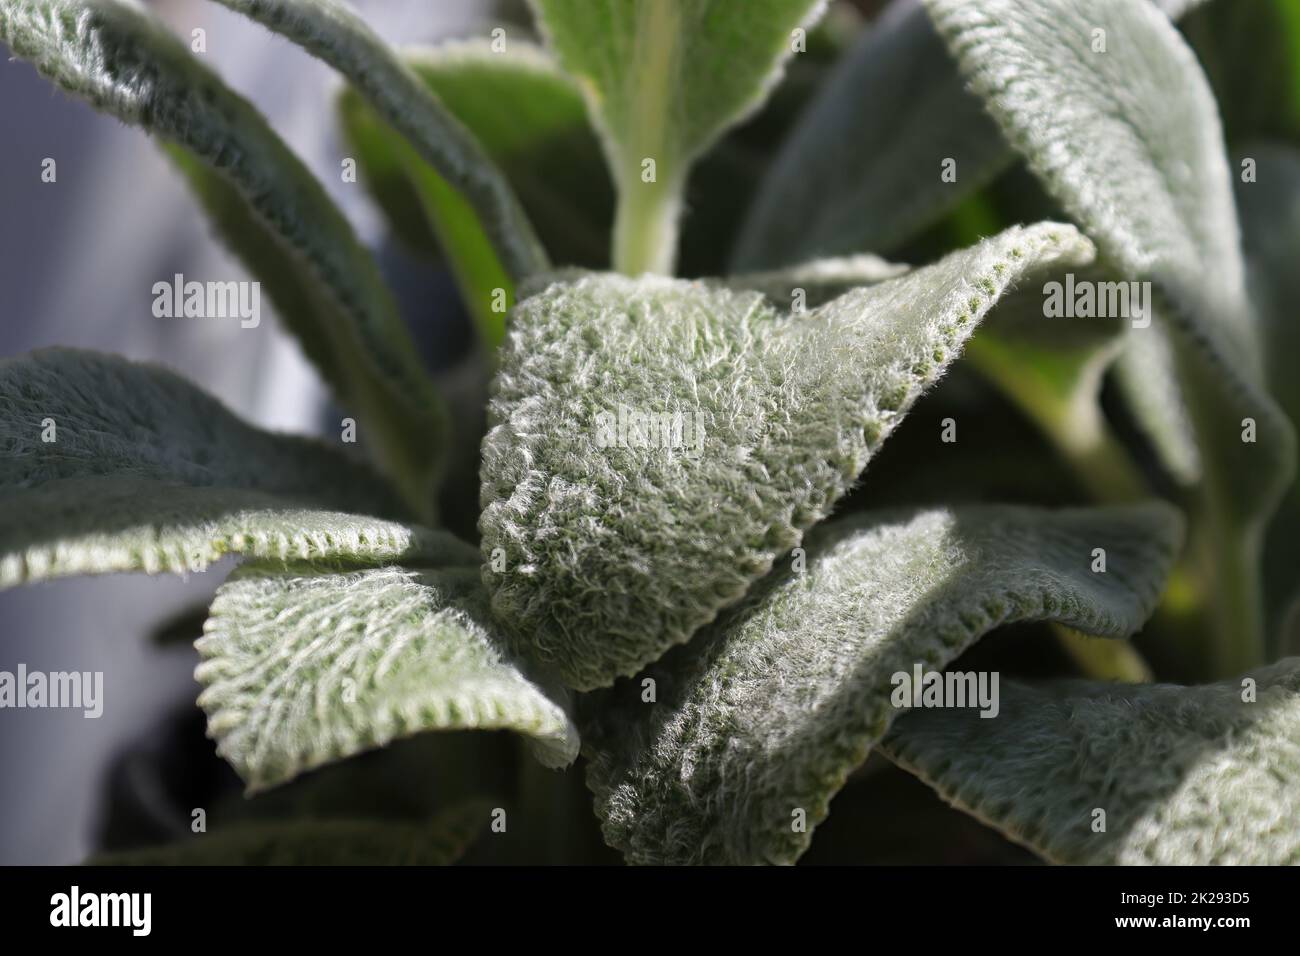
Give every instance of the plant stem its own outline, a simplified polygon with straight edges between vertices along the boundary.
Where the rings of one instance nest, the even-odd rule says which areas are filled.
[[[1054,630],[1060,643],[1086,676],[1094,679],[1132,683],[1146,683],[1152,680],[1151,669],[1137,649],[1126,641],[1092,637],[1064,625],[1056,624]]]
[[[681,196],[685,185],[684,164],[670,141],[670,119],[674,114],[672,99],[675,92],[682,31],[681,12],[677,3],[653,2],[637,6],[637,38],[633,55],[639,67],[639,77],[630,103],[626,143],[617,159],[619,196],[614,232],[613,262],[615,270],[634,277],[643,273],[672,274],[675,264]]]
[[[680,207],[680,186],[674,181],[644,183],[639,179],[639,166],[635,177],[621,189],[616,214],[613,257],[615,270],[631,276],[647,273],[671,275],[675,267]]]
[[[974,337],[967,345],[966,357],[1032,421],[1074,470],[1092,498],[1100,503],[1122,503],[1149,497],[1149,489],[1126,451],[1112,435],[1101,413],[1097,397],[1101,375],[1107,363],[1106,356],[1099,353],[1092,362],[1084,363],[1078,371],[1079,378],[1096,382],[1067,382],[1064,387],[1036,374],[1036,370],[1012,349],[1005,347],[993,334]]]
[[[1232,677],[1263,663],[1266,659],[1262,595],[1259,583],[1260,548],[1257,535],[1250,530],[1236,526],[1210,496],[1207,490],[1193,533],[1191,557],[1199,579],[1209,597],[1208,606],[1212,622],[1211,639],[1203,653],[1209,679]]]

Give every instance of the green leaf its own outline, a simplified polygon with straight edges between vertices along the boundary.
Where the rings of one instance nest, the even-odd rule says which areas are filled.
[[[1124,637],[1137,630],[1152,608],[1180,542],[1178,513],[1162,504],[1058,511],[997,506],[858,516],[825,525],[809,536],[802,566],[792,559],[690,645],[675,650],[637,681],[617,684],[598,702],[609,709],[586,731],[590,782],[607,841],[636,863],[791,863],[809,846],[812,828],[826,817],[830,800],[902,710],[893,703],[898,675],[944,668],[984,634],[1002,624],[1049,619],[1107,637]],[[1094,548],[1106,549],[1106,573],[1092,572]],[[654,679],[658,701],[643,703],[645,676]]]
[[[910,274],[849,293],[803,316],[781,315],[760,295],[676,280],[598,275],[556,283],[518,305],[496,382],[483,454],[480,529],[494,611],[526,648],[555,663],[570,686],[588,690],[635,671],[690,635],[745,592],[813,524],[827,515],[923,390],[939,377],[988,310],[1019,279],[1091,260],[1092,246],[1071,227],[1043,224],[1009,231]],[[614,427],[625,412],[679,417],[677,435],[657,429],[653,443]]]
[[[1257,143],[1247,146],[1243,152],[1257,164],[1254,181],[1237,183],[1237,197],[1242,217],[1243,241],[1250,271],[1251,287],[1260,317],[1260,334],[1265,346],[1266,370],[1270,390],[1292,422],[1300,421],[1300,386],[1294,368],[1294,358],[1300,348],[1300,276],[1295,268],[1300,259],[1300,151],[1274,144]],[[1264,568],[1269,619],[1269,633],[1283,639],[1285,619],[1293,609],[1300,606],[1297,569],[1300,565],[1300,540],[1294,532],[1300,519],[1300,486],[1293,482],[1269,529],[1266,541]]]
[[[577,86],[537,47],[513,40],[504,53],[493,52],[487,44],[469,40],[405,54],[405,62],[443,105],[465,125],[510,181],[550,252],[562,263],[605,266],[614,194]],[[505,312],[494,299],[497,288],[506,291],[506,305],[513,305],[515,282],[499,261],[473,207],[353,89],[347,89],[339,101],[345,132],[356,151],[364,178],[399,232],[418,248],[442,248],[487,344],[495,348],[504,333]]]
[[[224,5],[254,19],[317,56],[342,74],[381,117],[410,142],[416,151],[477,214],[480,223],[505,270],[516,281],[547,267],[547,260],[527,218],[506,181],[469,132],[436,99],[413,72],[406,67],[355,12],[335,0],[217,0]]]
[[[426,823],[414,824],[359,820],[307,820],[242,823],[181,842],[123,852],[103,854],[88,860],[89,865],[120,866],[197,866],[319,866],[450,865],[459,859],[490,822],[490,807],[474,802],[446,812]]]
[[[1045,285],[1034,285],[1014,291],[998,308],[989,322],[967,347],[966,357],[1032,420],[1102,500],[1144,498],[1146,488],[1133,471],[1127,457],[1108,432],[1101,412],[1100,397],[1103,377],[1119,353],[1123,326],[1117,318],[1051,318],[1044,316]],[[855,256],[814,260],[793,268],[736,276],[726,280],[727,287],[760,291],[771,301],[789,309],[800,303],[813,308],[856,287],[875,284],[908,272],[908,266],[888,262],[869,253]],[[1108,282],[1114,277],[1095,265],[1070,274],[1071,282]],[[1050,276],[1050,281],[1063,285],[1067,275]]]
[[[1300,862],[1300,730],[1300,659],[1289,658],[1236,680],[1196,687],[1065,682],[1030,685],[1004,683],[998,719],[982,720],[967,711],[930,709],[913,713],[898,721],[885,741],[885,753],[932,785],[944,798],[1053,861],[1080,864],[1294,864]],[[1105,830],[1097,832],[1097,810],[1105,811]]]
[[[230,185],[212,184],[192,166],[188,169],[206,203],[239,197],[245,206],[228,211],[219,226],[244,259],[268,270],[284,319],[347,405],[355,406],[357,417],[412,502],[426,516],[431,513],[438,447],[446,427],[441,407],[376,267],[347,222],[316,181],[247,101],[236,95],[145,12],[123,3],[83,0],[0,0],[0,39],[66,91],[88,100],[93,106],[186,149]],[[288,258],[295,262],[294,277],[276,275]],[[260,258],[272,241],[282,247],[278,255]],[[284,291],[292,286],[312,300],[309,304]]]
[[[594,121],[603,136],[607,156],[619,194],[614,243],[614,267],[627,274],[673,271],[681,200],[690,166],[726,129],[759,107],[779,78],[781,64],[794,50],[793,29],[810,26],[825,6],[822,0],[752,0],[741,10],[722,0],[673,0],[661,3],[637,3],[633,0],[533,0],[541,27],[562,64],[581,86]],[[654,181],[644,181],[644,160],[654,161]]]
[[[1137,426],[1150,444],[1163,468],[1179,486],[1194,487],[1203,479],[1202,456],[1190,418],[1189,406],[1177,370],[1173,343],[1167,318],[1162,318],[1137,334],[1129,335],[1113,367],[1116,386]]]
[[[798,261],[862,251],[889,253],[943,216],[1012,163],[1015,155],[966,83],[920,4],[901,0],[890,5],[838,65],[800,117],[765,176],[733,254],[733,267],[738,270],[770,269]],[[1160,5],[1177,19],[1189,4],[1184,0],[1165,0]],[[943,162],[953,160],[955,180],[945,182]]]
[[[1047,296],[1087,282],[1102,291],[1108,287],[1127,290],[1106,268],[1096,265],[1051,276],[1052,292],[1047,284],[1019,289],[997,310],[992,320],[971,343],[966,354],[972,365],[1008,396],[1052,444],[1097,501],[1110,502],[1139,499],[1148,495],[1148,487],[1127,453],[1110,432],[1101,407],[1102,382],[1129,338],[1143,334],[1147,329],[1126,327],[1127,319],[1118,317],[1050,317],[1044,314]],[[1129,318],[1149,322],[1152,316],[1136,318],[1137,302],[1131,302]]]
[[[202,572],[228,553],[271,560],[327,560],[381,563],[435,556],[449,551],[461,560],[477,556],[473,548],[444,532],[352,513],[293,506],[293,500],[248,489],[197,487],[128,478],[54,480],[36,490],[0,496],[0,588],[55,577],[119,572],[176,573]]]
[[[1300,5],[1284,0],[1266,0],[1262,2],[1207,4],[1182,24],[1183,32],[1203,65],[1223,115],[1226,137],[1232,149],[1261,138],[1295,141],[1300,137]]]
[[[1216,636],[1204,655],[1212,674],[1231,673],[1261,660],[1263,644],[1258,568],[1262,525],[1275,507],[1295,465],[1294,435],[1288,422],[1261,388],[1261,359],[1247,296],[1231,182],[1217,110],[1198,63],[1165,15],[1151,5],[1120,0],[997,0],[981,4],[924,0],[938,30],[1002,130],[1051,193],[1097,242],[1101,253],[1128,278],[1152,281],[1165,300],[1182,390],[1203,458],[1204,498],[1192,545],[1213,604],[1207,613]],[[1242,441],[1246,418],[1255,422],[1256,442]]]
[[[510,729],[533,738],[535,755],[547,766],[561,767],[577,757],[578,736],[562,706],[507,658],[495,634],[476,566],[439,569],[391,567],[342,572],[304,565],[281,567],[253,563],[242,566],[217,593],[203,637],[196,645],[202,659],[195,676],[205,688],[199,698],[218,750],[254,791],[282,783],[304,771],[416,733],[431,730]]]
[[[896,2],[872,25],[825,82],[796,125],[764,178],[735,250],[733,265],[740,270],[769,269],[793,262],[860,251],[887,252],[942,215],[1012,162],[1012,155],[978,99],[970,94],[920,5]],[[955,161],[956,182],[944,182],[942,162]]]
[[[578,85],[540,48],[512,37],[505,53],[492,52],[487,42],[461,41],[429,49],[409,51],[405,61],[471,132],[509,180],[554,261],[560,264],[607,268],[615,196],[597,136],[591,126]]]
[[[402,516],[400,502],[369,469],[319,441],[264,432],[239,420],[216,400],[164,369],[91,352],[51,348],[0,364],[0,588],[55,576],[122,571],[199,571],[228,551],[270,558],[317,557],[388,560],[450,549],[464,557],[466,547],[448,535],[365,515]]]

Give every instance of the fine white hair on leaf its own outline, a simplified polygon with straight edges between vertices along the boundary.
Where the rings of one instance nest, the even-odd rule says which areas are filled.
[[[676,648],[645,672],[661,690],[653,706],[641,702],[639,681],[618,683],[591,703],[592,724],[584,729],[591,787],[607,841],[636,863],[793,863],[810,844],[813,827],[827,816],[830,800],[903,710],[891,699],[896,673],[943,669],[985,633],[1003,624],[1047,619],[1099,637],[1124,638],[1136,631],[1153,609],[1182,539],[1182,520],[1174,508],[1155,502],[1115,508],[1049,510],[1008,506],[983,506],[902,514],[862,514],[830,522],[809,534],[802,571],[791,562],[757,584],[748,597],[684,647]],[[1092,551],[1106,548],[1107,573],[1093,573]],[[804,810],[804,828],[790,826],[795,810]]]
[[[480,520],[485,577],[497,616],[526,650],[557,666],[568,685],[585,691],[631,674],[692,634],[740,596],[851,488],[870,458],[920,395],[940,376],[985,315],[1017,281],[1092,261],[1093,246],[1072,227],[1046,223],[1007,231],[939,262],[840,296],[803,315],[781,314],[763,295],[681,280],[594,275],[558,281],[517,306],[494,389],[483,453]],[[699,426],[693,448],[640,447],[637,442],[599,443],[597,417],[621,406],[650,413],[678,413]]]

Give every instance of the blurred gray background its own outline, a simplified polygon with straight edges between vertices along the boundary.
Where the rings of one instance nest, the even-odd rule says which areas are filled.
[[[48,345],[73,345],[166,363],[220,398],[236,413],[266,428],[317,431],[327,397],[316,375],[264,306],[264,321],[255,329],[241,329],[237,321],[169,320],[152,317],[153,284],[178,272],[222,280],[247,278],[241,267],[217,244],[182,181],[150,138],[61,94],[0,44],[0,355],[7,357]],[[158,621],[210,596],[228,568],[225,564],[185,579],[136,575],[66,580],[0,593],[0,669],[103,671],[104,716],[92,721],[77,711],[0,709],[0,864],[78,863],[92,848],[106,768],[115,755],[197,694],[190,648],[157,649],[146,638]],[[371,246],[382,238],[377,215],[359,185],[341,183],[333,100],[340,82],[334,73],[280,38],[212,3],[195,0],[157,0],[149,4],[186,40],[197,26],[207,31],[206,62],[267,114],[276,130],[318,175]],[[425,42],[448,36],[487,35],[496,23],[493,0],[361,0],[355,4],[379,32],[395,45]],[[415,306],[416,322],[437,327],[436,301],[409,264],[385,256],[385,267]],[[57,183],[40,182],[45,157],[57,160]],[[416,333],[427,342],[434,333],[425,327]]]

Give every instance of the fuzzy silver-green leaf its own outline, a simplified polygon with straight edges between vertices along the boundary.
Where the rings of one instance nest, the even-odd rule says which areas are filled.
[[[896,762],[918,774],[947,800],[1055,862],[1078,864],[1265,865],[1300,864],[1300,658],[1289,658],[1238,679],[1202,686],[1126,685],[1072,681],[1034,685],[1011,682],[1002,684],[1000,714],[990,721],[964,711],[935,709],[913,712],[896,722],[883,747]]]
[[[335,68],[393,128],[406,137],[427,163],[471,204],[504,266],[516,281],[547,267],[547,258],[509,184],[466,129],[354,11],[335,0],[217,0],[290,39]]]
[[[834,795],[902,710],[891,702],[894,674],[943,669],[982,635],[1005,623],[1051,619],[1091,634],[1117,638],[1136,632],[1152,609],[1179,544],[1181,521],[1167,505],[1151,504],[1110,509],[1051,511],[1006,506],[925,511],[910,515],[858,515],[825,525],[809,536],[803,556],[793,555],[736,607],[686,647],[676,649],[634,681],[603,691],[588,737],[589,781],[607,840],[635,863],[791,863],[805,850]],[[1106,572],[1093,572],[1094,548],[1106,549]],[[646,703],[645,678],[654,679],[657,701]]]
[[[570,686],[588,690],[637,671],[733,602],[843,496],[918,396],[942,374],[987,312],[1016,281],[1092,259],[1092,246],[1070,226],[1042,224],[1013,229],[925,268],[846,294],[804,315],[781,314],[762,295],[684,281],[599,275],[555,283],[517,306],[495,386],[483,452],[480,524],[486,579],[498,617],[532,652],[557,665]],[[632,434],[605,429],[623,410],[680,416],[680,432],[641,446]]]
[[[320,185],[248,102],[233,92],[144,9],[113,0],[0,0],[0,40],[66,91],[89,101],[93,106],[188,150],[225,180],[265,230],[257,240],[272,235],[316,281],[305,284],[330,301],[331,308],[287,308],[282,316],[344,402],[354,407],[360,424],[399,480],[413,506],[431,513],[440,440],[446,428],[442,408],[376,265]]]
[[[347,571],[305,565],[277,566],[252,562],[238,569],[218,592],[197,648],[202,659],[195,675],[204,688],[199,698],[219,753],[231,763],[252,791],[282,783],[306,770],[426,730],[509,729],[531,737],[539,760],[551,767],[565,766],[576,757],[579,738],[563,706],[511,661],[497,637],[475,566],[435,568],[390,566]]]
[[[1262,658],[1263,624],[1258,579],[1259,545],[1264,521],[1272,513],[1295,468],[1295,440],[1291,425],[1262,387],[1262,359],[1246,285],[1232,185],[1217,107],[1195,56],[1165,15],[1150,3],[1123,0],[997,0],[972,4],[957,0],[923,0],[963,72],[1009,140],[1054,197],[1097,243],[1101,254],[1127,278],[1151,282],[1164,301],[1179,383],[1203,459],[1202,514],[1192,542],[1199,573],[1211,595],[1209,611],[1215,636],[1202,654],[1212,674],[1232,673]],[[1255,429],[1254,441],[1242,440],[1247,427]]]
[[[838,64],[807,107],[764,176],[732,258],[737,269],[771,269],[800,260],[867,251],[887,253],[951,210],[963,199],[1012,164],[1015,154],[972,94],[918,1],[894,0]],[[1198,0],[1163,0],[1159,5],[1175,19]],[[956,178],[944,178],[947,160]]]
[[[56,576],[124,571],[199,571],[228,551],[274,558],[317,557],[390,560],[448,547],[463,555],[467,547],[444,535],[386,519],[403,516],[396,495],[367,467],[319,441],[261,431],[238,419],[218,401],[165,369],[93,352],[51,348],[0,363],[0,587]]]

